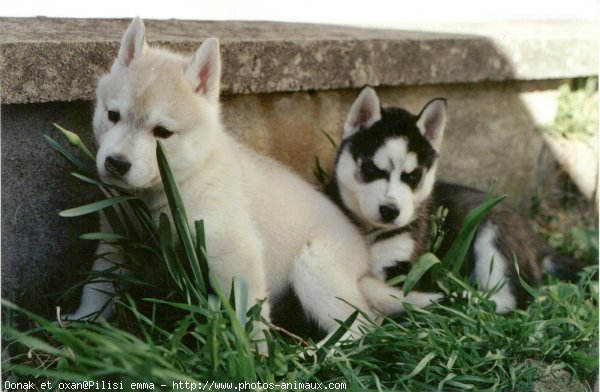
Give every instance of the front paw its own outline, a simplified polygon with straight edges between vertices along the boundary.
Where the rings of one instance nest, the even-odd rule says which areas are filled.
[[[418,308],[424,308],[429,305],[433,303],[439,302],[444,299],[444,295],[439,293],[435,293],[421,292],[413,291],[406,295],[405,301]]]
[[[74,321],[89,322],[99,322],[103,320],[102,314],[98,311],[94,311],[90,312],[85,310],[80,309],[73,313],[61,314],[61,308],[57,305],[56,312],[56,319],[55,323],[63,327],[68,326],[70,322]]]

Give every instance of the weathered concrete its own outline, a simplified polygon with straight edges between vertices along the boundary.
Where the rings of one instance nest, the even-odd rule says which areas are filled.
[[[81,280],[79,273],[90,268],[96,244],[90,241],[83,241],[76,239],[80,234],[97,230],[97,223],[93,218],[63,219],[58,216],[59,211],[75,206],[91,202],[100,198],[99,194],[88,194],[90,188],[84,186],[68,174],[74,169],[56,154],[43,138],[44,134],[56,137],[58,133],[51,123],[56,122],[81,129],[82,137],[91,144],[91,132],[90,127],[91,103],[79,103],[66,106],[62,102],[42,105],[2,105],[1,115],[2,121],[1,167],[2,209],[1,243],[2,263],[2,296],[29,308],[51,315],[57,296],[67,288]]]
[[[596,74],[598,67],[598,38],[596,25],[590,22],[510,23],[467,29],[467,34],[368,29],[350,27],[262,22],[234,22],[162,21],[146,20],[149,42],[184,51],[193,51],[203,39],[214,35],[221,39],[224,70],[222,87],[226,93],[261,93],[356,88],[366,84],[396,86],[477,82],[486,81],[553,79]],[[95,79],[109,67],[116,54],[121,36],[130,20],[53,19],[43,18],[0,18],[0,83],[4,103],[18,103],[87,100],[93,99]]]

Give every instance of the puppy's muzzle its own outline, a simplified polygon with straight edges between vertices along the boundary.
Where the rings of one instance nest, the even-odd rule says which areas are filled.
[[[117,178],[121,178],[130,170],[131,164],[124,156],[118,155],[113,156],[106,157],[105,164],[105,168],[110,176]]]

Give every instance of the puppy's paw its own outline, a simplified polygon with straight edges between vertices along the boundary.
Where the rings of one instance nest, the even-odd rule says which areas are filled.
[[[81,321],[98,322],[102,319],[98,316],[98,312],[94,312],[90,313],[79,310],[74,313],[61,314],[61,308],[57,305],[56,312],[56,319],[55,324],[59,325],[62,327],[67,327],[71,321]]]
[[[418,292],[414,291],[407,294],[405,298],[404,302],[410,303],[412,305],[417,308],[424,308],[432,303],[441,301],[444,297],[444,295],[439,293]]]

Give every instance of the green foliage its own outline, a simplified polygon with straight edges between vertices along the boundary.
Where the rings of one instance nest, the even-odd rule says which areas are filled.
[[[572,139],[587,140],[594,136],[598,128],[598,78],[588,78],[578,85],[572,86],[568,84],[562,85],[559,89],[559,93],[557,113],[553,124],[541,129],[555,136]]]
[[[81,238],[109,242],[138,271],[150,270],[136,279],[112,273],[106,277],[120,280],[117,314],[125,314],[126,325],[74,322],[66,328],[3,300],[3,380],[18,381],[47,379],[53,382],[95,380],[122,382],[153,382],[159,390],[164,383],[169,391],[174,381],[215,381],[279,383],[345,383],[347,390],[530,390],[534,382],[542,374],[566,370],[580,379],[588,379],[597,370],[598,312],[598,285],[589,278],[598,268],[591,268],[583,279],[573,284],[549,280],[539,291],[527,311],[515,311],[505,316],[497,315],[487,293],[480,293],[452,272],[461,259],[479,220],[500,198],[490,199],[468,218],[459,243],[440,260],[431,254],[424,256],[405,284],[413,285],[429,270],[447,271],[437,280],[447,287],[451,302],[434,304],[423,310],[414,309],[371,325],[363,338],[356,341],[338,341],[359,311],[347,320],[340,320],[341,327],[321,349],[304,350],[298,339],[274,328],[266,335],[269,356],[258,355],[250,336],[254,323],[260,321],[260,304],[246,312],[247,290],[244,280],[234,280],[231,296],[224,293],[208,267],[203,222],[194,222],[196,237],[187,222],[164,154],[158,146],[162,175],[171,205],[171,216],[163,215],[155,223],[143,203],[118,189],[104,185],[92,177],[89,158],[78,139],[71,136],[67,139],[80,151],[79,155],[55,141],[50,142],[79,172],[75,176],[91,186],[100,186],[109,202],[75,210],[85,214],[102,207],[114,233],[86,233]],[[20,328],[14,323],[15,315],[24,315],[34,323],[34,328]],[[139,296],[130,288],[149,284],[151,290]],[[136,216],[136,225],[124,216]]]
[[[548,241],[550,245],[562,253],[572,254],[575,258],[586,261],[591,262],[597,261],[599,252],[599,246],[598,242],[599,234],[598,229],[589,227],[572,227],[567,235],[560,233],[554,233],[549,236]]]
[[[446,219],[448,215],[448,209],[442,206],[439,206],[435,213],[429,217],[429,221],[430,231],[428,240],[427,249],[432,253],[436,254],[440,247],[445,237],[446,233],[443,226]]]

